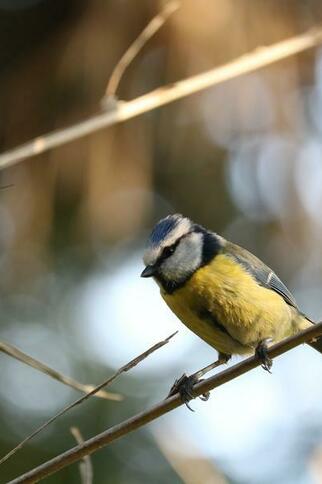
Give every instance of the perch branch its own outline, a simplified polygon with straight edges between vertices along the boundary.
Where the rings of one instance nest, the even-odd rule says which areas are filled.
[[[305,33],[277,43],[267,47],[261,47],[248,54],[244,55],[229,63],[189,78],[161,87],[131,101],[117,101],[111,109],[99,113],[71,126],[40,136],[25,144],[4,153],[0,155],[0,169],[5,169],[23,160],[28,157],[43,153],[51,149],[80,138],[102,129],[130,119],[182,98],[193,94],[244,74],[252,72],[258,69],[318,45],[322,42],[322,28],[316,28]]]
[[[7,484],[29,484],[37,482],[45,477],[53,474],[65,467],[96,451],[123,436],[126,435],[156,419],[183,404],[179,395],[177,394],[158,403],[148,410],[142,412],[116,425],[89,439],[83,443],[72,448],[17,478],[11,481]],[[261,363],[255,355],[213,376],[198,383],[194,387],[194,394],[196,397],[204,394],[242,375],[260,365]],[[312,341],[318,338],[322,335],[322,323],[319,323],[300,333],[292,337],[286,339],[270,347],[267,353],[272,359],[286,352],[303,343]]]

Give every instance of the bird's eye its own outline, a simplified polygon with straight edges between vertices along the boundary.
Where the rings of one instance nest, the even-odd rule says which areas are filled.
[[[170,256],[174,253],[175,249],[175,247],[173,246],[168,246],[170,247],[165,247],[162,254],[163,257],[166,258]]]

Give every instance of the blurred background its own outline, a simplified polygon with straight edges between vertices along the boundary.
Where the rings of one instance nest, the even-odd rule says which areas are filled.
[[[62,372],[86,383],[99,383],[127,361],[179,328],[177,337],[110,388],[124,396],[122,403],[92,398],[52,425],[0,469],[1,484],[74,445],[69,427],[76,424],[86,439],[164,398],[176,377],[196,370],[216,359],[213,350],[187,330],[165,306],[153,281],[140,279],[144,242],[154,222],[169,213],[179,211],[256,253],[278,273],[295,295],[303,311],[316,320],[322,319],[322,49],[314,49],[270,66],[35,157],[0,173],[0,186],[13,185],[0,191],[0,221],[1,313],[0,340],[7,341]],[[322,483],[322,357],[304,345],[275,360],[272,376],[260,368],[214,391],[208,403],[193,401],[194,414],[183,407],[93,455],[94,484],[182,483],[195,484]],[[98,111],[107,82],[117,61],[154,15],[161,9],[165,2],[146,0],[0,0],[0,148],[2,152],[48,131],[72,124]],[[182,0],[179,8],[130,65],[121,82],[117,95],[127,101],[162,85],[193,75],[227,62],[259,46],[268,45],[304,32],[322,21],[322,3],[317,0],[216,0]],[[0,353],[0,450],[1,456],[63,406],[80,394]],[[73,465],[45,480],[49,483],[80,483],[78,465]]]

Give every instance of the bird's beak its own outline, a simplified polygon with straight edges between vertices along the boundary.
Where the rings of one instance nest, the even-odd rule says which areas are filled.
[[[154,265],[147,265],[143,271],[142,270],[141,277],[148,278],[146,277],[151,277],[155,275],[157,269],[156,268]]]

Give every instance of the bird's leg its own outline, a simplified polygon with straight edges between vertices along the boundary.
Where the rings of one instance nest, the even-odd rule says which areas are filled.
[[[255,350],[255,354],[260,361],[261,363],[262,368],[270,373],[271,373],[272,364],[273,364],[272,360],[268,355],[268,345],[271,341],[271,339],[267,338],[269,339],[265,339],[258,344]]]
[[[193,377],[198,381],[207,373],[213,369],[217,367],[227,363],[231,357],[231,355],[227,355],[222,353],[219,353],[218,358],[216,361],[207,366],[191,375],[191,377]]]
[[[183,402],[184,402],[189,409],[193,411],[193,409],[189,406],[188,402],[195,397],[193,393],[193,387],[197,382],[201,381],[202,376],[203,376],[210,371],[215,368],[227,363],[232,356],[221,353],[220,352],[218,358],[216,361],[200,370],[189,376],[184,374],[177,380],[175,382],[171,388],[168,397],[179,393]],[[208,392],[200,396],[201,399],[205,401],[209,399],[210,393]]]
[[[200,370],[190,376],[195,382],[195,383],[201,381],[203,376],[207,373],[215,368],[227,363],[231,357],[231,355],[228,355],[223,353],[219,353],[218,358],[216,361]],[[207,392],[207,393],[200,395],[199,398],[204,401],[208,400],[210,396],[210,392]]]

